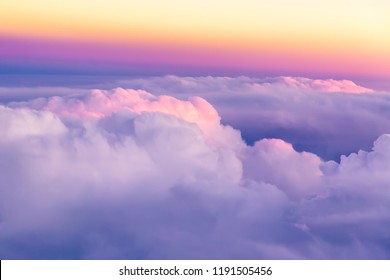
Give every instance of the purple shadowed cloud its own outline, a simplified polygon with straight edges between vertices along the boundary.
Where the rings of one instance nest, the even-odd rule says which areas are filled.
[[[222,123],[219,114],[210,103],[201,97],[186,98],[203,89],[202,96],[223,109],[224,114],[242,111],[258,115],[260,122],[254,126],[277,124],[293,124],[303,128],[309,123],[320,131],[332,123],[335,133],[342,131],[344,114],[377,121],[382,126],[387,118],[386,109],[388,97],[383,93],[373,93],[349,82],[300,80],[277,79],[255,84],[251,78],[187,78],[167,77],[162,79],[159,90],[154,79],[143,88],[154,86],[154,90],[115,89],[76,93],[53,97],[42,97],[23,102],[13,102],[0,107],[0,259],[7,259],[292,259],[388,259],[390,255],[390,205],[389,176],[390,156],[390,136],[386,133],[377,138],[372,149],[342,156],[340,162],[325,160],[312,152],[300,152],[284,139],[259,139],[252,145],[246,145],[238,130]],[[183,97],[161,96],[162,91]],[[362,94],[337,92],[348,89],[352,92],[368,92]]]
[[[282,77],[272,78],[259,78],[239,77],[235,78],[217,77],[185,77],[167,76],[152,78],[124,80],[119,82],[120,86],[146,90],[155,94],[167,94],[182,98],[189,96],[201,96],[210,102],[217,110],[221,116],[223,123],[231,125],[240,130],[245,140],[250,144],[262,138],[279,138],[291,143],[298,151],[309,151],[315,153],[325,159],[339,160],[340,155],[356,152],[360,149],[370,149],[373,142],[381,135],[385,133],[390,133],[390,95],[386,92],[375,92],[371,89],[360,86],[348,80],[316,80],[305,78]]]

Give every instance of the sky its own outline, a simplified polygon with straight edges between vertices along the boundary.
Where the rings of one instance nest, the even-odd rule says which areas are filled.
[[[390,259],[390,253],[390,47],[390,2],[383,0],[331,0],[327,1],[291,0],[259,1],[251,0],[177,1],[88,0],[82,1],[15,0],[0,2],[0,259]]]
[[[310,77],[359,79],[364,82],[385,80],[390,77],[390,40],[388,35],[390,31],[389,2],[384,0],[337,0],[323,1],[297,0],[256,1],[252,0],[230,1],[185,0],[151,1],[116,0],[82,1],[15,0],[1,2],[0,7],[0,73],[33,74],[52,73],[69,74],[102,74],[163,75],[167,74],[188,75],[236,75],[265,76],[288,75]]]

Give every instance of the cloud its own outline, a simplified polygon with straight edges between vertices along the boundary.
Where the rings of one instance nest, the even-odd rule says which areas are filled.
[[[144,90],[118,89],[111,90],[95,90],[90,93],[58,97],[45,97],[23,102],[16,102],[0,107],[0,178],[0,259],[254,259],[269,258],[274,259],[389,258],[389,176],[387,171],[390,164],[390,138],[386,134],[378,138],[371,151],[362,151],[341,157],[340,162],[328,161],[311,152],[299,152],[289,143],[280,139],[260,139],[253,145],[245,144],[238,130],[221,123],[221,118],[213,106],[200,96],[184,100],[169,96],[156,96]]]
[[[353,82],[349,80],[340,80],[328,79],[324,80],[318,79],[312,79],[300,77],[278,77],[280,78],[269,79],[269,82],[266,81],[262,82],[257,82],[253,83],[254,88],[258,87],[266,89],[270,88],[271,90],[275,85],[282,87],[293,89],[322,92],[339,92],[359,94],[366,93],[370,93],[375,92],[371,89],[367,88],[357,85]]]
[[[244,167],[245,177],[255,180],[269,183],[276,186],[292,199],[302,198],[309,195],[316,194],[321,192],[323,174],[320,169],[321,159],[317,156],[313,154],[305,152],[298,153],[293,149],[292,145],[279,139],[264,139],[255,143],[253,147],[247,147],[244,158]]]
[[[361,94],[364,93],[374,93],[373,89],[360,86],[349,80],[321,79],[312,79],[301,77],[292,77],[286,76],[267,78],[254,78],[245,76],[231,77],[214,77],[210,76],[204,77],[181,77],[170,75],[169,76],[140,78],[136,78],[118,81],[122,86],[130,86],[136,88],[142,88],[160,93],[167,89],[170,93],[187,92],[200,92],[204,94],[213,91],[217,91],[224,89],[229,91],[232,89],[241,89],[240,92],[250,89],[259,90],[270,90],[281,89],[290,91],[295,89],[319,92],[337,92]]]
[[[89,89],[73,88],[63,86],[59,87],[38,86],[30,87],[0,87],[0,103],[6,104],[10,102],[16,101],[21,102],[28,100],[32,100],[40,97],[61,96],[76,94],[76,95],[83,94],[87,94],[91,91]],[[2,80],[1,79],[1,83],[4,84],[7,82]]]

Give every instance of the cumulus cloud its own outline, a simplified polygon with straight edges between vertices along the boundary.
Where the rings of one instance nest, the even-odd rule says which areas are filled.
[[[264,139],[255,143],[254,147],[247,147],[245,151],[244,164],[245,177],[258,181],[261,181],[273,184],[283,191],[290,199],[295,199],[320,193],[322,185],[322,172],[320,169],[321,159],[317,156],[313,154],[305,152],[298,153],[293,149],[292,145],[279,139]]]
[[[238,130],[221,123],[221,118],[213,106],[200,96],[185,100],[169,96],[157,96],[147,91],[117,88],[113,90],[96,90],[91,93],[58,97],[44,97],[24,102],[15,102],[0,107],[0,177],[0,259],[7,259],[206,259],[256,259],[389,258],[389,186],[390,178],[386,171],[390,164],[390,136],[386,135],[379,137],[371,151],[362,151],[341,157],[340,162],[325,160],[313,153],[297,151],[290,143],[276,138],[260,139],[252,145],[246,145]]]

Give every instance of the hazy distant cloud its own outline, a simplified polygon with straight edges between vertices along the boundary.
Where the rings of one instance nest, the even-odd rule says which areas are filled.
[[[324,92],[333,92],[356,93],[356,94],[363,93],[370,93],[375,92],[371,89],[367,88],[357,85],[353,82],[349,80],[340,80],[328,79],[324,80],[318,79],[313,79],[298,77],[281,77],[277,78],[271,79],[266,79],[263,81],[255,81],[252,85],[256,90],[256,87],[263,89],[271,89],[276,86],[277,87],[285,87],[291,89],[295,89],[311,91]]]
[[[124,86],[145,90],[158,94],[169,94],[181,98],[187,96],[201,96],[208,100],[217,110],[220,114],[223,122],[231,125],[241,131],[245,140],[252,143],[262,138],[279,138],[291,143],[299,150],[311,151],[327,159],[339,159],[340,155],[358,151],[360,148],[369,149],[373,141],[382,134],[390,132],[390,93],[376,92],[347,80],[325,80],[288,77],[262,78],[238,77],[234,78],[222,77],[187,77],[168,76],[155,78],[135,79],[120,82]]]
[[[301,77],[289,77],[255,78],[243,76],[235,77],[214,77],[210,76],[204,77],[181,77],[170,75],[170,76],[139,78],[135,78],[127,80],[118,81],[121,86],[137,87],[160,93],[166,90],[171,93],[178,92],[186,93],[189,92],[198,92],[208,93],[214,91],[219,91],[224,89],[229,91],[239,89],[245,92],[252,90],[258,91],[265,90],[285,90],[289,91],[298,89],[303,90],[319,92],[328,92],[361,93],[372,93],[374,90],[356,84],[352,81],[348,80],[320,79],[312,79]]]
[[[239,131],[221,123],[219,115],[212,105],[202,98],[194,97],[186,101],[169,96],[157,96],[147,91],[118,88],[110,91],[96,90],[88,94],[43,98],[0,106],[0,178],[0,259],[16,258],[65,259],[71,258],[132,259],[165,258],[176,259],[327,258],[389,258],[389,194],[390,138],[387,134],[379,137],[371,151],[362,151],[341,158],[341,162],[326,161],[311,152],[297,152],[290,143],[279,139],[260,139],[252,146],[244,144]],[[296,92],[296,97],[286,92],[286,100],[304,97],[300,102],[289,102],[293,106],[303,109],[302,101],[314,101],[302,93]],[[250,101],[241,102],[235,97],[237,107],[245,111]],[[372,103],[367,99],[368,107],[386,98],[368,94],[377,101]],[[265,103],[272,103],[271,93],[262,97]],[[316,110],[308,110],[306,116],[315,115]],[[331,94],[337,101],[344,95]],[[371,107],[367,114],[375,116]]]
[[[74,94],[78,95],[83,94],[87,94],[90,90],[86,89],[63,87],[0,87],[0,104],[5,104],[14,101],[23,101],[35,99],[40,97],[59,96],[70,95]]]

